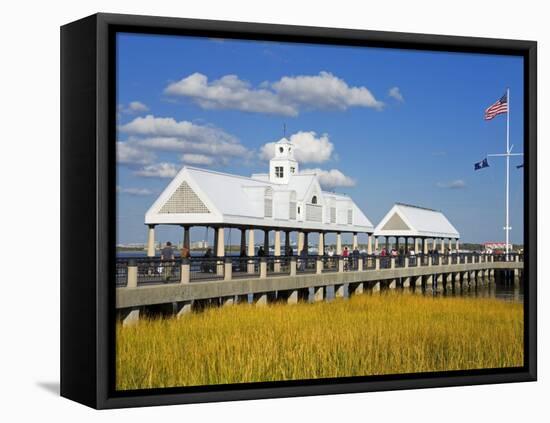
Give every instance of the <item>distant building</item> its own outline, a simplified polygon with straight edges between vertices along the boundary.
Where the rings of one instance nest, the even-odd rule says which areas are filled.
[[[206,240],[202,240],[200,241],[196,241],[191,243],[191,249],[207,249],[209,246],[208,242]]]

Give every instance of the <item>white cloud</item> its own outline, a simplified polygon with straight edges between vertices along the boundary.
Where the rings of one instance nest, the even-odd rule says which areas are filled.
[[[395,87],[390,88],[387,95],[393,98],[399,102],[404,102],[404,98],[401,92],[400,91],[399,87],[395,86]]]
[[[126,194],[137,196],[148,196],[153,194],[154,193],[150,190],[145,188],[125,188],[118,186],[117,187],[117,193]]]
[[[161,162],[154,164],[145,166],[141,169],[135,172],[134,171],[135,175],[144,177],[163,178],[171,178],[175,177],[179,169],[172,163]]]
[[[118,106],[118,110],[120,113],[127,114],[134,114],[143,113],[149,111],[149,107],[143,103],[139,101],[131,101],[127,106],[123,104],[119,104]]]
[[[466,182],[461,179],[451,181],[447,182],[439,182],[436,184],[438,188],[451,189],[461,189],[466,187]]]
[[[249,83],[241,80],[235,75],[227,75],[210,83],[205,75],[199,73],[195,73],[177,82],[170,84],[165,90],[165,94],[190,97],[201,107],[205,109],[235,109],[250,112],[259,112],[291,116],[295,116],[299,113],[293,106],[282,103],[273,92],[266,89],[251,89]]]
[[[304,106],[308,108],[331,109],[345,110],[350,107],[367,107],[377,109],[382,109],[383,103],[377,101],[371,92],[365,87],[351,87],[343,80],[328,72],[321,72],[317,75],[310,76],[304,75],[292,77],[285,76],[272,85],[279,98],[290,103]]]
[[[214,162],[214,158],[210,156],[208,156],[201,154],[183,154],[181,157],[181,161],[188,164],[197,165],[212,165]]]
[[[322,187],[326,188],[345,187],[350,187],[355,186],[356,182],[355,180],[347,176],[337,169],[325,170],[318,168],[312,169],[304,169],[299,173],[306,174],[316,174]]]
[[[330,141],[328,134],[324,134],[318,137],[314,131],[300,131],[290,136],[290,140],[294,146],[294,155],[297,161],[303,163],[321,163],[330,159],[335,147]],[[260,148],[260,158],[264,160],[270,160],[274,155],[276,142],[271,142],[264,145]]]
[[[149,164],[154,161],[155,155],[151,152],[127,142],[117,142],[116,147],[117,155],[117,159],[118,163],[123,164],[141,164],[139,165]]]
[[[182,161],[192,164],[210,165],[216,163],[227,163],[232,159],[249,159],[252,154],[237,138],[218,128],[205,125],[201,125],[187,121],[177,121],[172,118],[148,116],[137,117],[130,122],[118,127],[119,132],[127,134],[129,138],[124,142],[118,142],[123,145],[125,154],[119,155],[121,160],[132,153],[133,160],[118,161],[123,163],[151,164],[155,158],[154,152],[173,152],[182,153]]]
[[[328,72],[321,72],[317,75],[285,76],[278,81],[271,83],[266,81],[253,88],[249,82],[241,80],[235,75],[226,75],[216,80],[209,82],[207,76],[200,73],[195,73],[168,85],[164,92],[169,95],[189,97],[201,107],[207,109],[234,109],[243,111],[283,115],[288,116],[297,116],[302,109],[330,109],[345,110],[350,107],[367,107],[379,110],[383,107],[383,103],[375,99],[372,93],[365,87],[351,87],[343,80]]]

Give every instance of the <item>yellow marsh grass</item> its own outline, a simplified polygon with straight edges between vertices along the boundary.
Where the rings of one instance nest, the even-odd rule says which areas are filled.
[[[290,306],[281,304],[261,308],[245,304],[222,309],[211,308],[202,313],[186,315],[180,319],[146,319],[131,327],[117,326],[116,380],[118,390],[131,389],[351,376],[521,366],[523,362],[523,317],[522,304],[491,299],[439,298],[389,293],[380,295],[360,295],[348,300]]]

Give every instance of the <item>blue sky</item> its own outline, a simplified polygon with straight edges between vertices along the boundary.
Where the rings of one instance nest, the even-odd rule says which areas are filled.
[[[489,158],[490,168],[474,172],[472,165],[490,153],[500,153],[505,149],[506,115],[501,115],[488,122],[483,120],[483,110],[502,96],[507,86],[511,91],[511,140],[515,152],[523,152],[523,62],[519,57],[246,41],[151,35],[119,34],[117,40],[118,163],[117,168],[118,205],[117,215],[118,243],[145,242],[144,214],[178,169],[186,164],[244,175],[267,171],[266,144],[280,140],[286,123],[287,135],[303,145],[300,169],[339,170],[338,177],[327,173],[323,179],[325,188],[349,194],[375,225],[396,201],[442,210],[459,231],[464,242],[504,241],[504,158]],[[523,243],[523,169],[515,169],[523,158],[514,158],[511,168],[511,239],[513,243]],[[181,228],[160,228],[157,232],[158,241],[181,240]],[[195,238],[204,238],[204,229],[191,234]]]

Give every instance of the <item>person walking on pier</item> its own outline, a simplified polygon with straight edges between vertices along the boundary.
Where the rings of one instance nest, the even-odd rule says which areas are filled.
[[[258,250],[257,255],[259,257],[265,257],[265,255],[266,255],[264,250],[262,246],[260,246]]]
[[[161,251],[161,262],[162,262],[161,266],[164,280],[167,281],[169,280],[171,276],[172,266],[174,258],[174,253],[171,242],[169,240]]]

